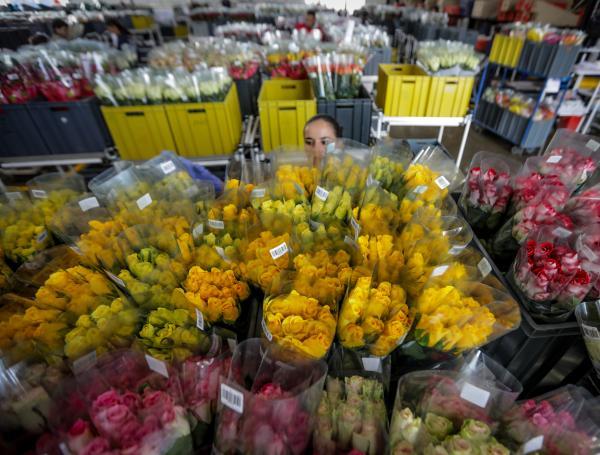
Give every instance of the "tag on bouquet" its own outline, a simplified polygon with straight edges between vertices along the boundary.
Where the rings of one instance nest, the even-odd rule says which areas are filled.
[[[106,271],[107,276],[115,283],[119,286],[123,288],[125,288],[126,287],[124,281],[115,275],[110,272]]]
[[[145,356],[149,368],[153,371],[167,378],[169,377],[168,370],[166,364],[162,361],[155,358],[147,354]]]
[[[557,227],[557,228],[553,230],[553,234],[557,236],[557,237],[564,238],[569,237],[572,233],[571,231],[565,228],[561,227]]]
[[[214,247],[218,255],[225,261],[229,261],[229,259],[226,254],[223,248],[219,246],[216,246]]]
[[[443,275],[447,270],[450,267],[447,265],[441,265],[443,266],[439,266],[433,269],[431,273],[431,277],[435,277]]]
[[[220,230],[224,229],[224,222],[220,220],[209,219],[207,225],[211,228]]]
[[[439,188],[443,190],[443,189],[447,188],[450,184],[450,183],[446,177],[442,175],[435,179],[435,182]]]
[[[289,251],[287,245],[284,241],[283,243],[271,249],[270,250],[271,257],[275,260],[285,255]]]
[[[261,322],[261,326],[266,337],[269,341],[272,341],[273,337],[268,327],[264,318],[263,318]]]
[[[492,268],[489,262],[486,258],[482,258],[480,262],[478,263],[477,267],[483,278],[485,278],[492,270]]]
[[[31,191],[31,195],[35,198],[46,198],[48,197],[46,192],[43,190],[36,189],[32,189]]]
[[[465,400],[482,408],[485,408],[488,402],[490,396],[490,392],[473,385],[469,383],[465,383],[461,390],[460,397]]]
[[[416,187],[415,187],[413,191],[414,193],[418,194],[422,194],[427,191],[428,187],[427,185],[420,185]]]
[[[521,453],[525,455],[526,454],[540,451],[543,447],[544,436],[540,434],[540,436],[535,437],[526,442],[522,447]]]
[[[584,334],[584,336],[593,339],[600,339],[600,331],[595,327],[584,324],[582,324],[582,330]]]
[[[382,363],[381,358],[377,357],[362,357],[361,359],[363,366],[363,368],[367,371],[382,373]]]
[[[547,163],[554,164],[558,163],[562,160],[562,156],[560,155],[551,155],[546,161]]]
[[[354,217],[351,217],[350,224],[354,231],[354,240],[356,241],[360,235],[361,227],[360,225]]]
[[[203,233],[203,225],[204,224],[200,223],[193,228],[192,235],[195,240],[199,240],[198,239]]]
[[[599,150],[597,149],[600,149],[600,143],[592,139],[591,139],[586,143],[586,147],[590,149],[595,152]]]
[[[252,190],[250,196],[252,198],[261,198],[265,197],[266,191],[266,189],[264,188],[256,188]]]
[[[236,412],[243,414],[244,406],[244,397],[242,393],[226,384],[222,383],[220,388],[221,396],[221,403]]]
[[[136,202],[137,205],[140,210],[142,210],[147,207],[152,203],[152,199],[150,195],[147,192],[146,194],[140,197]]]
[[[204,331],[205,328],[205,324],[203,315],[201,311],[197,308],[195,309],[196,315],[196,324],[197,328],[203,331]]]
[[[319,199],[324,202],[327,200],[329,193],[328,191],[323,188],[319,186],[317,186],[315,192],[315,196]]]
[[[160,167],[162,171],[165,175],[167,175],[173,172],[176,168],[175,163],[174,165],[173,161],[170,160],[163,163],[160,163]]]
[[[79,358],[72,363],[72,370],[75,375],[77,375],[91,368],[96,365],[97,361],[97,355],[95,349],[87,354]]]
[[[90,197],[79,201],[79,205],[82,211],[85,212],[93,208],[99,207],[99,205],[98,201],[96,197]]]

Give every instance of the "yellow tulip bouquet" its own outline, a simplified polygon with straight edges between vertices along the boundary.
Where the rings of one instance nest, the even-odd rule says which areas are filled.
[[[10,365],[29,358],[33,358],[36,354],[35,344],[31,336],[26,336],[26,330],[30,334],[35,331],[31,318],[34,314],[30,314],[30,319],[24,319],[24,314],[27,309],[35,305],[35,300],[13,293],[8,293],[0,296],[0,349],[3,354],[3,363]]]
[[[403,175],[413,157],[410,147],[404,140],[387,138],[377,143],[373,148],[373,153],[369,167],[369,172],[368,183],[375,184],[392,193],[398,195],[402,188]]]
[[[272,153],[272,158],[274,173],[274,180],[279,183],[289,184],[283,182],[290,182],[298,185],[303,191],[304,195],[308,200],[312,197],[319,179],[319,170],[313,162],[305,152],[300,150],[288,150],[280,149]]]
[[[397,283],[405,263],[405,259],[402,250],[399,238],[386,234],[384,235],[362,235],[358,237],[357,242],[361,256],[361,260],[357,267],[357,272],[363,276],[371,276],[374,272],[380,281],[386,281],[392,283]]]
[[[362,195],[360,202],[360,206],[353,209],[353,220],[351,220],[354,230],[366,235],[382,235],[386,234],[391,235],[395,234],[400,222],[399,202],[396,195],[374,184],[366,187]],[[358,227],[353,223],[358,222]]]

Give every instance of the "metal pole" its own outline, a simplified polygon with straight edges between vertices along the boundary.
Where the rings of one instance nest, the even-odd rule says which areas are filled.
[[[460,169],[460,167],[462,160],[470,128],[472,117],[470,113],[465,119],[465,124],[462,137],[458,156],[456,162],[456,170]]]

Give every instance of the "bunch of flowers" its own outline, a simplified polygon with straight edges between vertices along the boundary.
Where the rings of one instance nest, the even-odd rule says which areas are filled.
[[[572,219],[577,226],[584,226],[587,224],[600,223],[600,184],[594,184],[596,185],[584,186],[581,191],[569,199],[565,206],[564,213]]]
[[[358,245],[362,258],[360,269],[364,270],[365,274],[369,277],[374,272],[380,281],[386,281],[392,283],[397,283],[399,279],[401,271],[405,264],[404,257],[400,246],[399,239],[391,235],[380,235],[374,236],[362,235],[357,238]]]
[[[324,189],[330,192],[338,187],[342,187],[339,193],[341,198],[343,193],[348,192],[351,198],[351,202],[358,202],[358,197],[365,187],[367,179],[369,158],[367,149],[354,148],[354,144],[343,142],[340,144],[335,144],[330,148],[325,156],[322,166],[321,178],[319,185]],[[319,194],[316,190],[313,196],[313,204],[318,203],[318,201],[330,203],[328,197],[321,198]],[[342,198],[341,202],[346,202]]]
[[[387,234],[391,235],[395,233],[400,223],[400,213],[398,209],[398,199],[396,195],[376,185],[371,185],[366,187],[362,195],[360,208],[356,207],[353,211],[353,218],[360,224],[360,232],[366,235],[380,235]]]
[[[314,192],[318,178],[318,170],[316,167],[305,165],[297,165],[284,163],[279,165],[278,166],[274,176],[276,181],[281,183],[288,182],[294,183],[303,189],[305,197],[310,198]],[[302,154],[300,159],[305,159],[304,153]],[[298,192],[294,187],[293,192],[294,193]],[[280,160],[281,162],[282,158],[275,158]]]
[[[387,138],[375,145],[373,149],[373,155],[369,165],[369,181],[375,182],[389,192],[399,195],[402,188],[403,175],[413,157],[410,147],[405,141]]]
[[[384,452],[386,439],[386,429],[387,417],[383,395],[383,384],[376,379],[364,378],[360,376],[351,376],[340,379],[328,376],[326,383],[326,389],[323,393],[318,409],[313,442],[315,452],[321,454],[336,453],[340,451],[373,455]]]
[[[321,187],[317,187],[314,194],[311,209],[311,219],[321,223],[329,223],[333,221],[345,221],[350,215],[352,211],[352,197],[349,191],[345,190],[342,186],[337,185],[329,190],[325,190]]]
[[[360,350],[365,349],[372,355],[383,357],[389,354],[397,345],[401,343],[413,324],[406,301],[406,294],[400,286],[386,282],[381,282],[376,286],[372,283],[372,279],[368,277],[360,277],[357,281],[355,286],[351,289],[342,305],[338,321],[338,336],[342,345],[347,348]]]
[[[565,148],[556,148],[544,153],[543,160],[540,164],[539,172],[544,175],[558,175],[563,182],[577,186],[583,183],[595,172],[597,165],[593,156],[587,156],[580,153],[575,149]]]
[[[524,169],[525,172],[515,178],[514,187],[514,192],[511,199],[510,204],[509,214],[513,214],[535,201],[540,200],[540,193],[544,193],[544,200],[554,207],[558,208],[563,207],[570,195],[570,191],[557,175],[553,174],[544,175],[538,172],[528,172]],[[553,188],[552,192],[545,193],[544,192],[546,188]]]
[[[0,229],[2,240],[2,248],[7,259],[16,264],[25,262],[39,252],[49,247],[52,243],[52,238],[47,231],[44,222],[44,218],[41,212],[35,208],[28,200],[22,199],[23,200],[13,201],[9,204],[3,204],[0,208]]]
[[[357,98],[359,94],[364,66],[366,62],[365,50],[357,49],[353,52],[344,51],[321,54],[310,57],[304,60],[304,66],[309,79],[312,84],[315,95],[319,98],[323,98],[328,100]]]

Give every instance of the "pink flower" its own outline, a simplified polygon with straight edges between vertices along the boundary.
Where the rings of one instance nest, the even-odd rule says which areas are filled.
[[[94,438],[88,422],[78,418],[68,431],[67,438],[67,444],[70,450],[75,453],[82,451],[85,446]]]
[[[142,426],[136,419],[131,419],[126,422],[119,430],[119,437],[115,438],[119,446],[126,448],[137,445],[140,439],[138,435]]]
[[[121,397],[122,404],[128,407],[133,413],[137,413],[140,408],[142,404],[141,398],[138,394],[128,391],[126,391]]]
[[[104,438],[100,437],[96,437],[89,442],[82,450],[79,455],[100,455],[105,454],[110,452],[110,445],[108,440]]]
[[[278,384],[271,383],[267,383],[258,391],[257,395],[266,398],[270,399],[277,398],[284,396],[284,392]]]
[[[136,418],[126,405],[118,404],[107,409],[103,409],[93,415],[93,419],[96,426],[103,434],[115,440],[119,440],[123,429],[131,420],[135,421]]]
[[[161,391],[150,391],[149,392],[147,388],[142,399],[143,413],[144,415],[151,414],[160,415],[165,411],[173,408],[174,404],[173,400],[171,396],[165,392]]]
[[[111,407],[122,403],[121,398],[115,390],[111,389],[111,390],[105,392],[98,396],[94,401],[92,407],[93,412],[98,412],[98,410]]]

